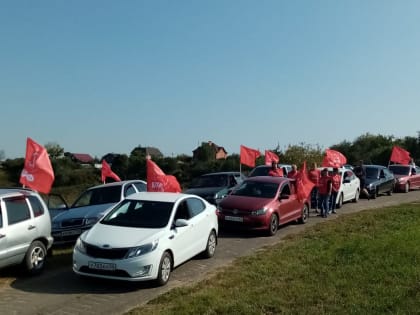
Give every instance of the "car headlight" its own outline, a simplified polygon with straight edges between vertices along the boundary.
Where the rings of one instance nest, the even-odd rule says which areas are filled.
[[[80,237],[79,237],[76,242],[75,247],[75,249],[84,254],[86,254],[86,248],[85,244],[81,239]]]
[[[267,211],[267,208],[265,208],[261,209],[255,210],[251,212],[251,215],[256,216],[264,215]]]
[[[159,240],[156,240],[151,243],[146,244],[136,247],[131,248],[128,252],[126,256],[126,258],[131,258],[140,256],[148,253],[151,252],[157,248],[159,242],[157,241]]]

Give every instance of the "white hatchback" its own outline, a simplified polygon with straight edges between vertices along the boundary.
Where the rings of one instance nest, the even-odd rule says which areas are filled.
[[[120,280],[135,281],[155,280],[158,285],[165,285],[169,279],[172,269],[200,253],[209,258],[214,255],[217,243],[218,224],[215,206],[198,196],[178,193],[142,192],[131,195],[119,203],[102,219],[89,230],[83,233],[77,241],[73,253],[73,271],[79,275]]]

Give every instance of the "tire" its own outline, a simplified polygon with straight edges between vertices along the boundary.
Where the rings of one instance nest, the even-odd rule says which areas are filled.
[[[352,202],[357,203],[359,199],[360,195],[360,193],[359,189],[357,189],[355,195],[354,200],[353,198]]]
[[[43,271],[47,255],[47,251],[45,245],[40,241],[33,241],[29,247],[26,253],[23,263],[26,270],[30,275],[34,275],[39,274]]]
[[[376,199],[378,196],[378,188],[375,188],[375,190],[373,194],[371,196],[372,199]]]
[[[276,233],[278,229],[278,223],[279,221],[277,215],[274,213],[273,213],[270,218],[269,226],[267,232],[269,236],[274,236]]]
[[[404,189],[404,193],[408,193],[410,190],[410,184],[408,181],[405,185]]]
[[[392,196],[392,195],[394,188],[395,187],[391,187],[391,188],[387,193],[388,196]]]
[[[214,230],[212,230],[209,235],[207,242],[206,248],[204,252],[203,251],[203,256],[206,258],[210,258],[214,256],[216,248],[217,242],[217,238],[216,234]]]
[[[159,286],[167,285],[166,284],[169,280],[171,271],[172,269],[172,257],[168,252],[164,252],[161,258],[159,265],[158,276],[155,282]]]
[[[336,204],[336,208],[339,209],[342,207],[343,203],[343,193],[340,193],[338,203]]]
[[[305,224],[307,221],[309,217],[309,208],[307,204],[304,204],[304,205],[301,212],[301,216],[298,221],[301,224]]]

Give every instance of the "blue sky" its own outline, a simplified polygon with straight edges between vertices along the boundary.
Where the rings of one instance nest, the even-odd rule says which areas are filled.
[[[191,154],[199,143],[210,140],[226,148],[229,153],[238,153],[241,144],[262,150],[302,143],[327,147],[345,140],[351,141],[365,133],[400,136],[418,136],[420,110],[420,1],[359,0],[345,1],[227,0],[109,1],[4,1],[0,2],[0,148],[7,158],[24,157],[27,136],[42,144],[55,141],[67,151],[100,157],[109,152],[129,154],[135,146],[156,146],[166,155]]]

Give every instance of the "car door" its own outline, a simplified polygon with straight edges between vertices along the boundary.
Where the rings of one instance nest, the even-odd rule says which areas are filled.
[[[185,198],[177,204],[171,230],[173,234],[171,234],[170,239],[172,240],[171,244],[171,248],[174,254],[174,265],[176,266],[190,258],[192,256],[194,245],[194,232],[193,230],[194,226],[190,222],[191,217]],[[187,222],[187,226],[175,226],[176,219],[182,219]]]
[[[288,183],[284,183],[280,190],[280,200],[278,209],[279,215],[279,219],[280,225],[295,219],[300,216],[301,208],[301,204],[296,195],[294,185]]]
[[[412,189],[413,188],[419,188],[420,186],[420,167],[416,167],[418,166],[412,168],[411,173],[410,181]]]
[[[342,175],[342,187],[343,197],[344,195],[343,201],[347,201],[352,199],[355,197],[356,191],[359,187],[359,184],[357,183],[355,174],[350,170],[345,170]]]
[[[394,175],[385,167],[381,169],[380,173],[380,177],[382,181],[382,191],[385,192],[393,191],[394,183]]]
[[[24,196],[20,196],[16,197],[10,197],[4,198],[4,205],[5,209],[1,208],[6,212],[7,219],[7,230],[4,237],[7,238],[7,256],[11,261],[16,262],[22,260],[29,246],[33,240],[37,238],[37,229],[27,201]]]
[[[195,197],[191,197],[186,199],[187,206],[191,215],[190,223],[192,226],[192,239],[193,245],[192,247],[193,255],[197,254],[204,250],[206,246],[209,233],[211,229],[210,225],[212,221],[209,216],[210,214],[206,209],[205,203],[201,200]]]
[[[6,221],[4,212],[2,208],[2,203],[0,199],[0,267],[3,267],[7,265],[7,261],[6,260],[8,256],[7,255],[7,246],[6,229],[5,225]]]

